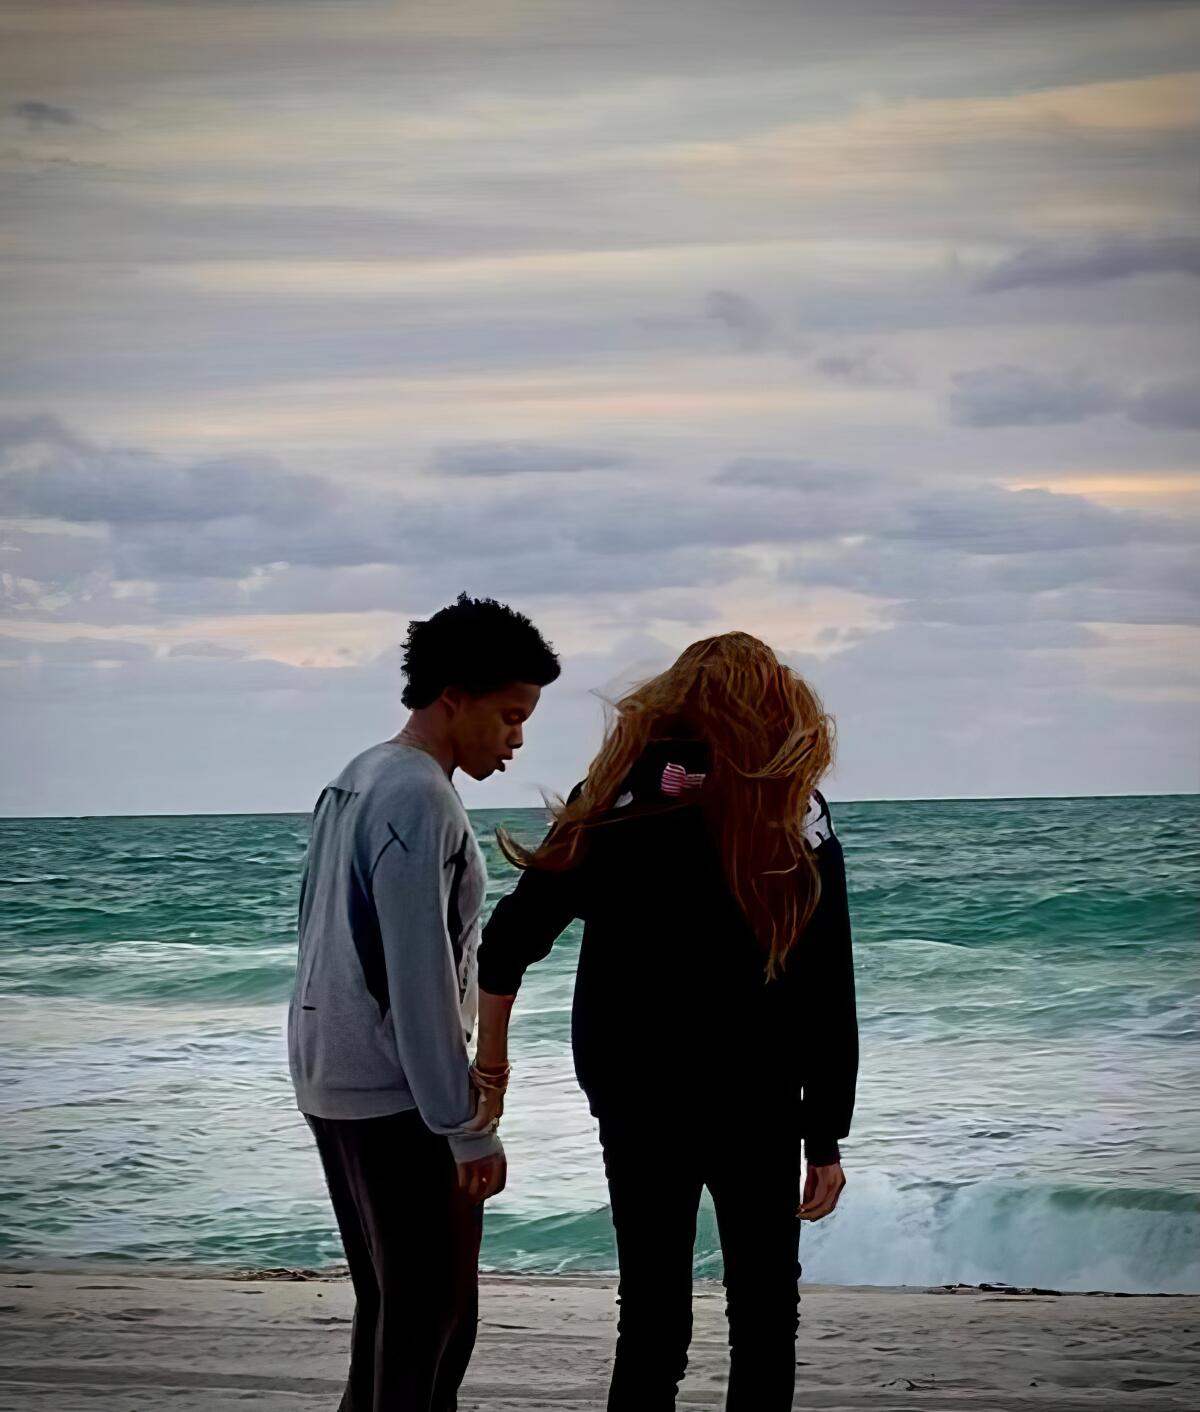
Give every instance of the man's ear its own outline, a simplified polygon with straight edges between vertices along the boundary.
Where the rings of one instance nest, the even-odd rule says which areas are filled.
[[[466,692],[461,688],[453,686],[446,686],[438,700],[438,704],[442,706],[450,718],[456,716],[463,706],[466,699]]]

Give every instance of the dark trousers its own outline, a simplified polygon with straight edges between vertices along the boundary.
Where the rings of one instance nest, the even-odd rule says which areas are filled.
[[[473,1349],[478,1319],[478,1262],[483,1207],[467,1205],[458,1191],[456,1167],[447,1140],[430,1132],[415,1111],[371,1119],[333,1120],[305,1115],[317,1141],[356,1296],[349,1375],[339,1412],[455,1412],[459,1388]]]
[[[726,1412],[785,1412],[792,1407],[795,1382],[795,1341],[798,1324],[800,1140],[791,1136],[785,1120],[762,1124],[699,1120],[649,1124],[601,1118],[600,1129],[620,1266],[618,1337],[608,1412],[657,1412],[675,1408],[678,1385],[684,1374],[692,1328],[692,1258],[701,1188],[708,1186],[715,1207],[723,1256],[731,1360]]]

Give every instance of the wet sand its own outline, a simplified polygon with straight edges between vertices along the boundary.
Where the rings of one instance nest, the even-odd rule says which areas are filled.
[[[975,1287],[933,1291],[814,1287],[804,1289],[796,1408],[923,1412],[929,1409],[988,1409],[997,1412],[1080,1412],[1098,1408],[1157,1412],[1200,1407],[1200,1296],[1163,1297],[1025,1293]],[[139,1412],[247,1407],[259,1412],[306,1412],[337,1408],[345,1367],[353,1295],[344,1279],[239,1278],[135,1272],[0,1273],[0,1410],[15,1412]],[[480,1335],[460,1408],[508,1412],[602,1408],[615,1325],[614,1285],[610,1279],[484,1277]],[[697,1284],[692,1362],[678,1404],[681,1409],[721,1407],[727,1356],[720,1286]]]

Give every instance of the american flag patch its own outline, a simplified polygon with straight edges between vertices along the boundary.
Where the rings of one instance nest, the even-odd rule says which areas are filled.
[[[700,787],[706,779],[706,773],[687,773],[683,766],[669,762],[664,768],[660,785],[662,793],[673,796],[678,796],[686,791]]]

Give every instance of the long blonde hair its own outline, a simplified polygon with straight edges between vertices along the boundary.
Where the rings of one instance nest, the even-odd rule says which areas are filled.
[[[715,834],[728,883],[765,952],[767,978],[778,976],[819,898],[819,875],[804,836],[804,818],[814,789],[832,762],[834,726],[814,691],[761,641],[744,632],[730,632],[695,642],[666,670],[616,701],[606,736],[577,798],[555,809],[555,823],[540,847],[529,851],[501,831],[500,848],[516,866],[561,871],[579,864],[590,828],[611,810],[633,765],[652,741],[682,735],[705,742],[711,759],[700,795]]]

